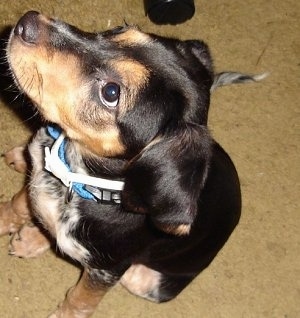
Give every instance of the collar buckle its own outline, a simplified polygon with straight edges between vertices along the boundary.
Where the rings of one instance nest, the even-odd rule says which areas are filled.
[[[121,191],[116,191],[118,190],[113,191],[108,189],[101,189],[101,188],[88,185],[87,186],[86,184],[85,189],[93,195],[98,203],[105,204],[120,204],[121,202]]]

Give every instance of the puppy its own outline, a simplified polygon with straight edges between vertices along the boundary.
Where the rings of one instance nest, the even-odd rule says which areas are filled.
[[[0,211],[0,234],[15,233],[10,246],[10,254],[25,257],[37,256],[51,246],[46,235],[36,224],[41,225],[55,240],[61,251],[82,264],[83,274],[77,285],[69,290],[64,301],[50,317],[90,317],[107,290],[119,282],[133,294],[155,302],[169,301],[181,292],[212,261],[229,237],[239,220],[241,209],[241,197],[238,175],[230,158],[211,136],[206,125],[210,100],[210,91],[219,86],[236,82],[254,81],[260,78],[234,73],[214,74],[210,53],[205,43],[195,40],[181,41],[144,33],[134,27],[121,27],[102,33],[87,33],[60,21],[48,18],[36,12],[27,12],[12,30],[7,49],[7,57],[14,80],[22,92],[26,93],[45,120],[45,124],[32,139],[28,147],[30,158],[30,181],[10,202],[2,204]],[[23,148],[18,148],[6,154],[6,162],[24,172]],[[38,222],[30,223],[33,216]]]

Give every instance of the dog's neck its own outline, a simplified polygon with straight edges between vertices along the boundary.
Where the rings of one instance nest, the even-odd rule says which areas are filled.
[[[120,202],[120,193],[122,190],[125,183],[121,180],[116,180],[116,178],[120,179],[120,171],[121,173],[120,165],[122,162],[113,160],[114,164],[114,170],[111,164],[108,167],[108,162],[112,163],[111,160],[104,164],[103,160],[96,160],[92,157],[87,160],[79,160],[87,166],[83,169],[82,164],[79,165],[80,170],[85,172],[83,173],[72,171],[70,164],[68,162],[66,154],[66,137],[63,131],[59,127],[53,126],[48,126],[47,129],[48,134],[55,140],[51,148],[47,147],[45,149],[45,169],[51,173],[63,183],[68,188],[70,193],[76,192],[80,196],[85,199],[94,200],[99,202],[115,204]],[[116,173],[116,167],[118,167],[118,171]],[[106,178],[102,177],[105,173]],[[69,139],[69,143],[73,143]]]

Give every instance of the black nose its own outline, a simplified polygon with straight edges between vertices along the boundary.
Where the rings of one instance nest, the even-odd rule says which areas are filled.
[[[29,11],[20,19],[14,29],[14,33],[16,36],[20,36],[24,41],[31,44],[35,44],[37,42],[39,33],[38,24],[38,17],[39,13],[35,11]]]

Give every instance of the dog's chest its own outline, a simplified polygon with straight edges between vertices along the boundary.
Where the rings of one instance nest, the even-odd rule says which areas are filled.
[[[31,202],[34,213],[44,226],[56,240],[58,246],[62,251],[80,262],[84,262],[88,257],[88,251],[76,240],[72,234],[78,223],[80,215],[77,206],[77,200],[76,196],[69,204],[65,204],[65,197],[68,190],[61,182],[44,169],[44,145],[50,146],[53,141],[47,135],[43,128],[41,129],[34,138],[29,146],[29,150],[32,161],[32,170],[29,188]]]

